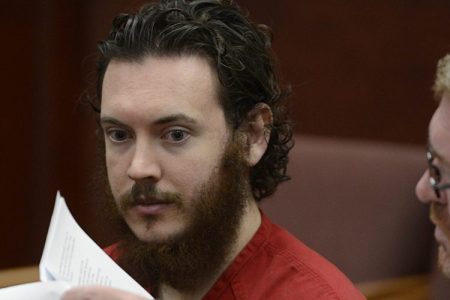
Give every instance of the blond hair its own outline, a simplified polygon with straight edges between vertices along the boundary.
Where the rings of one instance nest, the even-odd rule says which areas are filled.
[[[435,82],[433,88],[434,95],[437,101],[441,102],[440,101],[444,94],[450,94],[450,54],[448,54],[442,58],[438,61]]]

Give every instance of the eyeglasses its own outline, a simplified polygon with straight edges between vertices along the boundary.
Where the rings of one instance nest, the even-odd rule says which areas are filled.
[[[434,158],[431,151],[427,151],[426,155],[427,157],[428,165],[429,177],[429,181],[435,193],[437,198],[440,198],[441,194],[440,191],[447,189],[450,189],[450,183],[440,183],[441,179],[441,173],[438,167],[435,165],[433,163]]]

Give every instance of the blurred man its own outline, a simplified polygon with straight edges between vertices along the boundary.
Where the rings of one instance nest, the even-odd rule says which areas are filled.
[[[416,194],[421,201],[430,205],[430,217],[432,222],[436,225],[435,232],[435,237],[439,245],[439,264],[443,272],[446,276],[450,277],[450,207],[449,203],[450,197],[450,54],[439,60],[434,88],[434,92],[439,105],[432,118],[429,125],[429,133],[427,155],[428,165],[428,169],[423,175],[417,184],[416,189]]]
[[[137,14],[122,14],[115,18],[110,36],[99,45],[100,53],[98,68],[97,98],[92,104],[97,113],[104,136],[105,158],[109,185],[118,213],[118,220],[123,222],[123,236],[119,242],[106,250],[116,261],[156,297],[162,299],[362,299],[363,297],[337,268],[268,219],[258,208],[259,201],[275,192],[277,185],[286,179],[287,154],[292,147],[292,132],[286,116],[283,101],[285,95],[277,81],[270,52],[270,38],[267,27],[251,23],[231,1],[203,0],[197,1],[170,0],[143,7]],[[132,295],[108,288],[92,287],[75,289],[66,294],[65,299],[139,299]]]

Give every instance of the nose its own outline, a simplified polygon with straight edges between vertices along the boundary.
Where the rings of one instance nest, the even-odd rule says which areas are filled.
[[[144,141],[137,141],[135,145],[133,156],[127,171],[127,174],[130,179],[137,181],[145,179],[149,179],[153,181],[157,181],[161,179],[162,171],[160,165],[158,162],[157,153],[152,147],[151,143]]]
[[[441,203],[446,200],[444,199],[441,194],[441,198],[437,197],[435,192],[430,183],[429,178],[429,174],[428,170],[426,170],[421,177],[417,183],[415,189],[416,195],[420,201],[426,204],[430,204],[434,202],[439,203]]]

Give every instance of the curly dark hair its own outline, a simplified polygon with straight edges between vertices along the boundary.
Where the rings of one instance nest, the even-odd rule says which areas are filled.
[[[254,196],[257,201],[274,193],[278,184],[283,181],[290,179],[286,174],[289,150],[293,147],[292,129],[288,120],[284,100],[289,93],[281,89],[274,70],[273,56],[270,49],[272,39],[268,26],[252,23],[231,0],[196,0],[192,1],[182,0],[163,0],[159,3],[147,4],[136,13],[119,15],[114,19],[112,29],[108,37],[98,45],[100,55],[97,65],[97,95],[91,102],[93,109],[99,114],[102,94],[101,94],[104,75],[109,62],[114,59],[136,61],[148,56],[167,56],[196,54],[206,58],[216,70],[221,84],[219,94],[227,122],[232,128],[237,129],[250,111],[257,104],[263,102],[270,106],[273,114],[273,121],[270,127],[270,138],[267,150],[262,158],[250,171],[250,182]]]

